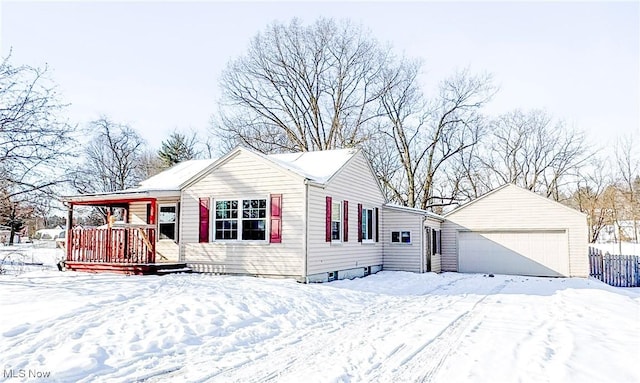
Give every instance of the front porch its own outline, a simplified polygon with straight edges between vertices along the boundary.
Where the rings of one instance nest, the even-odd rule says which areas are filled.
[[[97,273],[104,272],[131,275],[162,275],[174,273],[190,273],[193,271],[184,263],[160,263],[146,264],[124,263],[106,263],[84,262],[67,262],[65,262],[67,270],[75,271]]]
[[[185,263],[177,262],[157,252],[158,228],[156,221],[156,212],[158,208],[158,201],[154,198],[124,198],[120,196],[114,196],[108,199],[89,198],[83,196],[77,199],[68,201],[68,218],[64,268],[75,271],[122,273],[132,275],[163,274],[179,272],[190,272]],[[107,216],[107,224],[99,227],[72,227],[74,205],[79,205],[106,208]],[[121,220],[116,222],[113,213],[115,209],[122,209]],[[145,213],[136,212],[142,207],[147,207],[141,210]]]

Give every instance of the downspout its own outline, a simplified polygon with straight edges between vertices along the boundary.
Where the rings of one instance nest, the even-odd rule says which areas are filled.
[[[420,267],[421,273],[425,273],[427,271],[425,263],[426,263],[427,257],[425,244],[426,240],[426,232],[425,228],[426,216],[422,215],[421,218],[421,222],[420,226],[421,230],[421,244]]]
[[[308,247],[309,229],[308,225],[309,219],[309,186],[308,179],[305,178],[304,183],[304,208],[305,212],[303,216],[304,233],[303,254],[303,279],[304,283],[309,283],[308,274]]]

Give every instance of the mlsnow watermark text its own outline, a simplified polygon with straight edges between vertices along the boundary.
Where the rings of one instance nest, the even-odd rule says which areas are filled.
[[[3,369],[3,376],[5,379],[16,378],[41,379],[50,378],[51,372],[49,371],[33,369]]]

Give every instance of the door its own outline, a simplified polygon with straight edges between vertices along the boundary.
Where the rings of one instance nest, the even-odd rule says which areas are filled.
[[[431,257],[433,253],[432,249],[431,232],[431,227],[425,227],[424,230],[423,242],[424,244],[424,263],[423,268],[426,273],[432,271],[431,262]]]
[[[493,231],[495,232],[459,232],[458,241],[459,247],[458,268],[459,272],[480,273],[489,273],[540,276],[569,276],[568,238],[566,231],[559,231],[507,232]]]

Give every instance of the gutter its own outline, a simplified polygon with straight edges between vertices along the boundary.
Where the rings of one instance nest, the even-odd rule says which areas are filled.
[[[115,200],[124,200],[129,199],[134,200],[150,198],[173,197],[180,197],[181,193],[179,190],[122,190],[122,191],[98,193],[74,195],[75,196],[62,196],[60,200],[64,203],[70,203],[79,204],[95,202],[101,202]]]

